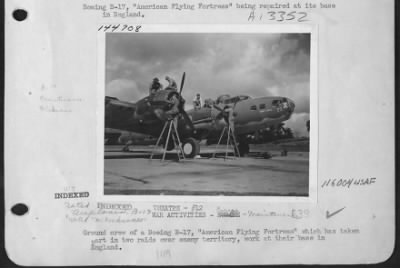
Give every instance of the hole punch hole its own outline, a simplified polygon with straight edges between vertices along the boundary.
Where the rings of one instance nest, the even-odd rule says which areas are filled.
[[[21,203],[19,203],[15,205],[11,208],[11,212],[16,215],[21,216],[27,213],[28,212],[28,208],[25,204]]]
[[[28,14],[28,12],[26,10],[22,9],[17,9],[13,11],[13,15],[12,13],[14,19],[18,21],[22,21],[26,19]]]

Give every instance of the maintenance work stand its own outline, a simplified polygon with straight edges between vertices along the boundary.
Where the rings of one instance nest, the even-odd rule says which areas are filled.
[[[160,144],[161,141],[166,130],[167,128],[168,130],[167,136],[163,150],[163,154],[161,159],[162,163],[165,159],[167,148],[171,138],[173,142],[174,146],[174,150],[175,149],[178,156],[178,161],[185,160],[185,157],[184,152],[182,146],[182,145],[177,128],[177,120],[174,120],[174,118],[171,118],[166,121],[159,137],[155,146],[155,148],[152,152],[151,157],[150,155],[150,160],[152,160],[154,155],[155,151]]]

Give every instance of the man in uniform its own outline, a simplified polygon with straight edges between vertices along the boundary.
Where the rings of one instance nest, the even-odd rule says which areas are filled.
[[[165,80],[167,80],[169,84],[168,85],[166,89],[174,90],[177,91],[177,85],[175,81],[175,80],[168,76],[166,76]]]
[[[178,136],[178,128],[177,130],[178,124],[179,107],[180,103],[179,99],[177,96],[173,95],[171,98],[172,106],[169,111],[168,110],[165,114],[167,115],[168,120],[172,120],[174,125],[175,131],[177,134]]]
[[[206,99],[205,99],[203,107],[206,108],[212,108],[214,104],[214,101],[210,98]]]
[[[193,100],[193,105],[195,110],[197,110],[201,108],[202,106],[202,101],[201,97],[199,93],[197,93],[195,98]]]
[[[153,95],[154,94],[159,90],[161,90],[163,87],[161,83],[160,83],[158,78],[156,77],[155,77],[152,82],[149,89],[149,95]]]

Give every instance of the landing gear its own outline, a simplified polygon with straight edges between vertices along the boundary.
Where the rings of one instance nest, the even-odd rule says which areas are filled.
[[[250,151],[249,144],[245,142],[241,141],[240,140],[238,147],[239,152],[241,157],[248,155],[249,151]]]
[[[182,146],[184,154],[186,158],[193,158],[200,153],[200,146],[198,141],[193,138],[188,138],[183,141],[183,146]]]

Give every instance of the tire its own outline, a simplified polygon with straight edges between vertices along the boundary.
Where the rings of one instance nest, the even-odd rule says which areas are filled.
[[[183,141],[182,148],[185,155],[185,158],[193,158],[200,153],[200,146],[198,141],[192,138],[188,138]]]

